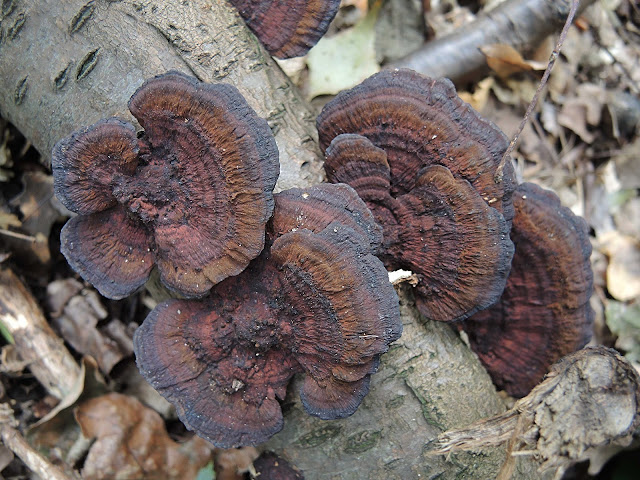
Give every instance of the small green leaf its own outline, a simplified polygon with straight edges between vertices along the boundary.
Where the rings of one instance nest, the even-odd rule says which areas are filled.
[[[376,2],[366,16],[352,28],[341,32],[331,37],[321,39],[315,47],[310,50],[307,59],[307,64],[309,68],[309,98],[325,94],[335,94],[345,89],[353,87],[380,70],[380,65],[376,62],[375,43],[375,26],[381,2]]]
[[[196,475],[196,480],[215,480],[216,476],[214,469],[214,467],[213,462],[209,462],[207,465],[199,470],[197,476]]]

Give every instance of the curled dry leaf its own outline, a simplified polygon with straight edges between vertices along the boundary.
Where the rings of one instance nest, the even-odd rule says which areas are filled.
[[[145,407],[136,399],[115,392],[83,402],[75,411],[75,416],[85,437],[96,439],[90,449],[82,471],[84,480],[126,478],[149,479],[155,478],[176,479],[195,478],[198,471],[210,461],[212,448],[207,442],[196,436],[180,445],[169,438],[163,420],[155,411]]]
[[[73,279],[56,280],[47,286],[47,299],[52,311],[53,324],[64,338],[77,352],[95,357],[102,372],[109,373],[116,364],[125,357],[133,353],[133,347],[130,339],[128,345],[121,340],[122,335],[117,334],[126,328],[118,319],[113,319],[103,327],[98,327],[99,322],[106,319],[108,314],[95,291],[90,289],[84,289],[80,283]]]
[[[488,66],[500,77],[505,78],[516,73],[535,70],[544,70],[548,62],[542,62],[531,60],[525,60],[519,52],[511,46],[506,44],[490,44],[481,47],[480,49],[485,56]]]

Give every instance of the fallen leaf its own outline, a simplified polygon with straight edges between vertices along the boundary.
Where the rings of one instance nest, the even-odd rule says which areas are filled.
[[[196,436],[181,444],[177,443],[169,438],[164,422],[156,412],[144,406],[135,398],[116,393],[111,393],[82,402],[75,411],[75,417],[85,437],[95,440],[88,452],[81,474],[85,480],[102,479],[184,479],[195,478],[199,470],[210,462],[213,448],[208,442]]]
[[[120,320],[112,319],[103,327],[98,327],[99,322],[106,319],[108,314],[95,290],[89,289],[78,290],[83,286],[73,279],[65,279],[52,282],[47,286],[47,300],[51,311],[52,323],[64,339],[78,352],[95,358],[102,372],[109,373],[114,366],[124,358],[133,353],[133,345],[126,327]]]
[[[482,111],[486,105],[490,95],[491,88],[495,82],[494,77],[487,77],[478,83],[473,93],[463,91],[457,92],[460,98],[471,105],[477,111]]]
[[[640,298],[640,245],[637,239],[621,234],[616,231],[611,231],[599,238],[601,249],[609,258],[609,264],[607,268],[607,288],[610,294],[616,299],[622,301],[627,301]]]
[[[73,419],[73,409],[78,403],[105,393],[106,387],[95,360],[90,357],[84,357],[80,365],[80,373],[73,387],[66,397],[62,399],[58,405],[40,420],[27,429],[27,438],[31,444],[35,446],[48,455],[53,462],[71,465],[76,463],[69,458],[82,457],[84,453],[73,451],[78,449],[78,445],[83,445],[80,427]]]
[[[256,448],[248,446],[237,449],[217,449],[215,456],[215,467],[217,476],[215,480],[242,480],[244,477],[244,473],[249,472],[253,465],[253,461],[257,459],[259,454]]]
[[[27,233],[34,235],[40,233],[49,238],[51,227],[55,222],[64,218],[54,205],[53,176],[38,171],[24,173],[22,177],[23,191],[15,197],[9,203],[14,207],[18,207],[23,216],[22,223],[22,230]]]
[[[501,78],[506,78],[516,73],[537,70],[543,70],[547,67],[547,62],[542,62],[531,60],[525,60],[519,52],[511,46],[506,44],[490,44],[480,47],[480,51],[485,55],[488,66]]]
[[[623,147],[619,154],[614,157],[615,166],[620,180],[620,187],[623,189],[636,189],[640,188],[640,135],[633,142]]]
[[[604,88],[600,86],[592,84],[582,84],[577,86],[575,96],[565,99],[557,119],[559,124],[567,128],[577,134],[581,139],[587,143],[592,143],[595,138],[595,134],[589,130],[589,127],[594,127],[599,125],[601,118],[602,109],[606,101],[606,92]]]
[[[307,58],[307,63],[309,70],[308,97],[313,98],[320,95],[337,93],[361,83],[366,78],[379,71],[380,67],[375,58],[375,25],[381,2],[377,2],[365,17],[352,28],[343,31],[331,37],[323,37],[314,48],[309,51]]]

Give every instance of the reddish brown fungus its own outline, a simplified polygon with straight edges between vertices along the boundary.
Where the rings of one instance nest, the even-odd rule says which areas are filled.
[[[291,1],[253,0],[231,0],[249,27],[273,56],[280,58],[290,58],[306,54],[326,32],[337,12],[340,4],[340,0],[295,0]]]
[[[501,212],[509,224],[513,215],[513,209],[510,198],[515,184],[515,174],[509,161],[500,172],[498,167],[508,142],[503,133],[490,122],[481,117],[457,96],[454,86],[449,80],[428,78],[409,70],[381,71],[352,89],[340,93],[324,107],[317,120],[321,148],[325,151],[334,138],[343,133],[361,134],[386,152],[390,169],[391,194],[395,197],[410,191],[416,184],[418,172],[427,166],[437,164],[446,166],[455,177],[467,180],[487,203]]]
[[[297,371],[307,374],[300,394],[307,412],[322,418],[339,418],[353,413],[368,390],[369,376],[376,370],[380,356],[401,333],[397,296],[380,261],[371,254],[371,240],[359,232],[371,230],[360,223],[358,231],[337,222],[326,224],[310,220],[318,206],[301,197],[300,208],[290,208],[299,191],[276,194],[276,209],[282,203],[293,216],[288,223],[280,217],[279,224],[292,226],[279,236],[273,233],[272,244],[244,272],[215,286],[206,301],[170,300],[156,307],[136,333],[134,340],[137,359],[141,372],[156,389],[174,404],[185,425],[218,446],[227,447],[261,443],[283,427],[279,401],[284,398],[289,380]],[[307,189],[308,197],[317,198],[332,187],[338,194],[352,194],[342,186],[323,186]],[[351,213],[339,213],[336,217],[352,219]],[[365,208],[356,203],[354,209]]]
[[[344,226],[350,227],[363,237],[369,239],[372,254],[377,251],[382,241],[382,229],[376,222],[367,206],[352,187],[345,184],[322,184],[306,189],[294,188],[281,192],[274,197],[276,204],[273,216],[268,225],[267,232],[268,237],[274,239],[288,232],[304,229],[319,232],[332,222],[337,222]]]
[[[243,270],[264,247],[264,227],[273,210],[272,192],[279,172],[277,147],[267,123],[258,117],[235,88],[226,84],[207,85],[180,73],[172,72],[146,81],[131,97],[129,108],[145,130],[138,140],[133,126],[116,119],[103,120],[60,141],[54,149],[52,161],[56,193],[66,207],[82,216],[63,228],[61,250],[75,270],[107,297],[123,298],[145,282],[153,263],[157,264],[162,282],[171,289],[186,296],[202,296],[216,283]],[[106,222],[101,230],[110,229],[102,238],[89,233],[100,222]],[[120,255],[127,248],[128,255]]]
[[[254,468],[258,478],[261,480],[305,480],[302,472],[297,469],[288,462],[274,453],[269,451],[264,451],[253,463]]]
[[[466,321],[463,326],[469,337],[472,347],[488,370],[497,386],[517,397],[525,396],[543,377],[558,359],[583,347],[590,340],[594,313],[588,302],[593,288],[593,276],[589,260],[591,249],[586,222],[561,205],[556,195],[533,184],[526,183],[519,185],[514,195],[515,214],[511,235],[516,249],[505,291],[497,303]]]
[[[466,180],[454,177],[450,170],[441,165],[428,166],[417,172],[412,190],[393,198],[390,189],[390,170],[384,150],[376,147],[364,137],[352,134],[342,134],[335,138],[327,150],[326,170],[329,181],[349,183],[367,204],[384,230],[384,247],[381,256],[387,267],[409,269],[418,276],[419,282],[416,291],[416,302],[422,314],[431,319],[443,321],[453,321],[463,319],[495,302],[504,288],[514,247],[509,239],[509,227],[501,214],[487,204]]]

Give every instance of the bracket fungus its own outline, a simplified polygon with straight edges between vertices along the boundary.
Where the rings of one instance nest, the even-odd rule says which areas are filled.
[[[471,346],[487,369],[496,385],[516,397],[524,397],[543,378],[551,365],[562,357],[581,349],[591,338],[594,313],[588,302],[593,290],[593,275],[590,263],[591,246],[586,222],[561,205],[558,197],[552,192],[530,183],[520,184],[514,194],[515,215],[511,235],[515,248],[511,271],[503,295],[496,304],[465,321],[462,326],[468,335]]]
[[[264,45],[270,54],[278,58],[288,58],[305,55],[326,32],[337,12],[340,4],[340,0],[295,0],[291,1],[255,0],[230,0],[250,28]]]
[[[145,283],[155,263],[158,268],[162,282],[173,291],[186,296],[202,296],[215,284],[242,271],[262,251],[264,244],[264,228],[273,211],[273,189],[279,173],[278,152],[275,140],[265,120],[259,118],[233,86],[224,84],[209,85],[177,72],[170,72],[147,81],[130,97],[129,108],[145,130],[138,135],[130,123],[112,118],[79,130],[59,142],[53,149],[52,163],[55,193],[68,209],[79,214],[67,222],[61,233],[61,249],[71,266],[106,297],[117,299],[127,296]]]
[[[325,106],[317,121],[321,146],[326,152],[325,168],[329,181],[346,183],[352,186],[365,201],[383,228],[384,239],[381,257],[389,268],[409,269],[417,275],[416,302],[421,313],[430,319],[445,321],[462,320],[494,303],[504,288],[513,252],[513,245],[509,238],[510,221],[513,215],[511,197],[515,180],[511,163],[499,164],[507,143],[506,137],[491,123],[483,119],[457,96],[449,80],[433,80],[408,70],[377,73],[358,86],[337,96]]]
[[[282,428],[283,420],[279,401],[284,399],[287,385],[295,373],[306,374],[300,394],[306,412],[324,419],[342,418],[353,413],[368,391],[370,375],[376,371],[380,356],[401,333],[398,299],[381,262],[371,253],[380,237],[372,216],[350,186],[323,185],[303,190],[296,189],[276,194],[274,219],[268,226],[268,241],[264,251],[244,272],[213,287],[208,298],[203,301],[173,299],[157,305],[134,335],[134,342],[138,366],[143,375],[162,395],[175,405],[179,416],[186,426],[216,445],[225,448],[263,442]]]

